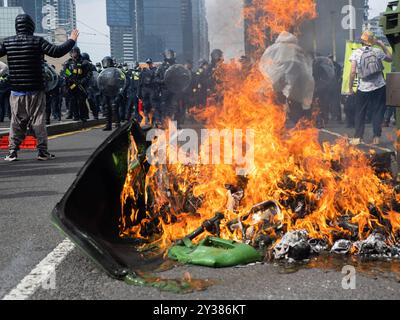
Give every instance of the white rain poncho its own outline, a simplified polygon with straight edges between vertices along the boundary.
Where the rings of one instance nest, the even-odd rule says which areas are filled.
[[[307,56],[304,50],[299,46],[297,37],[290,33],[286,32],[282,32],[279,36],[274,44],[267,48],[260,61],[259,67],[262,74],[272,82],[273,87],[276,92],[281,92],[289,99],[302,103],[304,109],[307,110],[311,108],[314,93],[315,83],[313,76],[313,67],[312,58]]]

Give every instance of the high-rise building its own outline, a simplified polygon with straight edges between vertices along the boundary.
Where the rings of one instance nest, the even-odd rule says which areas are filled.
[[[111,54],[119,61],[131,63],[136,60],[142,61],[150,57],[156,60],[161,60],[161,53],[166,49],[175,49],[179,61],[190,60],[196,61],[201,58],[208,58],[208,31],[204,0],[107,0],[107,23],[110,28],[111,40]]]
[[[5,7],[1,6],[0,9],[0,40],[10,36],[12,36],[16,34],[15,25],[15,20],[16,16],[22,13],[24,13],[23,9],[20,7]]]
[[[69,33],[72,29],[76,28],[76,9],[75,0],[8,0],[8,7],[22,7],[24,11],[32,17],[36,24],[36,33],[42,34],[46,34],[49,40],[58,42],[59,37],[61,42],[64,39],[60,38],[60,33],[65,34]]]
[[[106,0],[107,24],[110,28],[111,55],[119,61],[128,62],[132,62],[136,59],[137,53],[136,51],[137,47],[135,44],[136,20],[136,0]]]
[[[301,27],[300,43],[308,52],[326,55],[333,54],[336,58],[338,62],[343,62],[344,58],[346,41],[354,35],[354,40],[359,40],[368,16],[368,0],[352,0],[353,8],[349,8],[350,0],[316,0],[318,17],[314,20],[305,22]],[[251,26],[251,21],[245,21],[246,45],[246,53],[251,55],[254,49],[248,40],[248,30]],[[252,5],[252,0],[244,0],[247,6]],[[354,17],[356,19],[350,19],[350,16]],[[354,25],[350,25],[351,21]]]
[[[192,9],[193,17],[192,15],[193,27],[193,60],[196,64],[200,59],[208,58],[210,50],[210,47],[208,35],[209,32],[208,27],[208,23],[206,17],[206,5],[204,0],[192,0]]]

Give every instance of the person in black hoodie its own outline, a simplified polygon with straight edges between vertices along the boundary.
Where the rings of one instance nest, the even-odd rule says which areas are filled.
[[[41,37],[34,35],[35,28],[35,24],[32,18],[26,14],[21,14],[16,17],[15,23],[17,36],[12,36],[5,39],[0,45],[0,58],[7,55],[9,70],[9,80],[12,93],[10,98],[11,110],[12,115],[10,132],[9,155],[4,159],[8,161],[13,161],[17,160],[17,152],[26,135],[28,126],[32,128],[38,141],[38,160],[43,161],[56,158],[48,152],[48,138],[45,124],[46,96],[45,90],[44,59],[45,55],[56,58],[60,58],[66,54],[74,47],[79,35],[78,30],[73,30],[70,39],[60,46],[53,45]]]

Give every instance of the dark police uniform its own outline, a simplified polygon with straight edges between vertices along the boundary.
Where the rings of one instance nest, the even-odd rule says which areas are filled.
[[[139,95],[139,91],[141,75],[141,71],[139,67],[137,67],[132,70],[129,70],[128,76],[129,78],[129,86],[127,92],[128,93],[127,100],[127,111],[126,116],[128,121],[132,120],[132,114],[137,120],[139,116],[138,111]]]
[[[10,103],[9,103],[11,91],[8,75],[4,75],[0,76],[0,122],[3,122],[6,115],[10,118],[11,118],[10,109]]]
[[[89,118],[87,104],[86,106],[87,93],[87,89],[92,76],[91,64],[80,56],[76,61],[71,58],[65,63],[64,72],[66,80],[67,93],[70,105],[72,115],[75,121],[80,120],[85,121]]]
[[[146,68],[141,72],[139,86],[139,96],[142,100],[145,114],[147,116],[153,111],[157,108],[159,102],[158,97],[159,99],[159,88],[155,78],[157,69],[158,68],[152,67],[150,68]]]

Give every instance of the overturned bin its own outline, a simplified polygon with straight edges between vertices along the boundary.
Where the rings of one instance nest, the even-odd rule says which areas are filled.
[[[139,253],[134,242],[120,238],[118,224],[121,212],[120,197],[127,172],[127,157],[130,133],[139,141],[145,142],[145,134],[135,122],[124,126],[115,132],[96,150],[78,174],[77,178],[52,213],[52,219],[55,225],[103,269],[112,277],[122,280],[128,275],[136,270],[150,269],[155,268],[162,262],[162,256],[143,257],[143,253]]]

